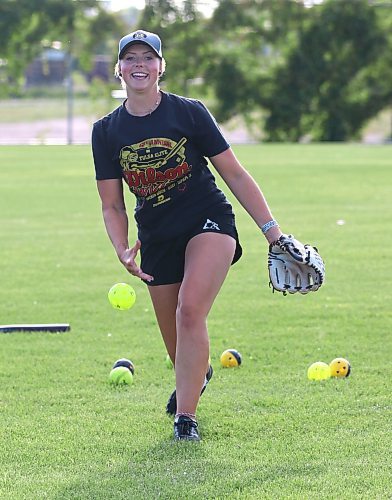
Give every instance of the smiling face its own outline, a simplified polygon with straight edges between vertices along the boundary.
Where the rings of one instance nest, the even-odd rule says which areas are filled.
[[[152,88],[157,86],[162,66],[162,61],[152,49],[145,44],[134,43],[125,52],[122,58],[119,62],[119,65],[123,80],[129,89],[138,92],[152,89]]]

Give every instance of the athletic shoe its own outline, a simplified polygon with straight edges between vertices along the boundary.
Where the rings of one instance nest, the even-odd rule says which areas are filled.
[[[198,431],[198,426],[197,422],[188,417],[184,415],[180,415],[174,423],[174,440],[200,441],[200,437]]]
[[[176,413],[177,409],[176,390],[174,390],[172,394],[170,396],[168,402],[166,406],[166,413],[174,416]],[[202,395],[208,383],[212,377],[213,373],[213,369],[211,365],[210,364],[208,371],[206,375],[206,379],[205,381],[200,395]]]

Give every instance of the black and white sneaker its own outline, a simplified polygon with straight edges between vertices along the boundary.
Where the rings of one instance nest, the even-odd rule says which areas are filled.
[[[200,441],[200,437],[198,431],[198,425],[196,421],[184,415],[180,415],[176,419],[174,423],[174,439],[178,441],[180,440],[195,441]]]
[[[177,410],[176,390],[174,390],[172,394],[170,396],[168,402],[166,406],[166,413],[173,416],[176,414]],[[205,381],[200,395],[202,395],[208,383],[212,377],[213,373],[213,369],[211,365],[210,364],[208,371],[206,375]]]

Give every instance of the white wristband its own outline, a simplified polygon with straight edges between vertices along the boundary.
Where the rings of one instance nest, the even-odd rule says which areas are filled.
[[[272,220],[268,222],[261,227],[261,230],[263,234],[266,234],[267,231],[273,227],[277,227],[278,226],[278,222],[276,220]]]

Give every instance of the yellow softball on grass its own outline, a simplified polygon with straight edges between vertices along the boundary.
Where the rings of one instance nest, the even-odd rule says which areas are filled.
[[[330,367],[327,363],[319,361],[310,365],[307,371],[307,376],[309,380],[317,380],[317,381],[329,379],[331,376],[331,372]]]
[[[109,380],[111,384],[116,385],[132,385],[133,383],[133,376],[131,370],[124,366],[119,366],[117,367],[112,369],[109,375]]]

